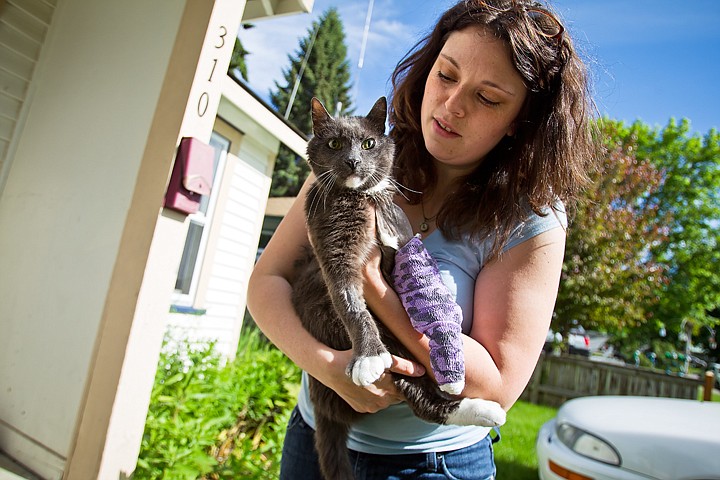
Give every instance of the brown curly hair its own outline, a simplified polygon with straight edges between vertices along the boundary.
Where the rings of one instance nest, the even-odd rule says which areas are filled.
[[[508,44],[512,53],[512,60],[528,91],[526,100],[516,121],[517,128],[514,136],[504,138],[472,173],[460,179],[444,202],[437,217],[438,228],[449,238],[495,236],[494,252],[498,253],[514,225],[523,220],[528,204],[539,215],[542,208],[555,206],[559,198],[570,209],[588,180],[588,174],[595,161],[596,146],[592,118],[593,108],[586,69],[557,16],[545,6],[529,0],[463,0],[442,15],[432,32],[419,42],[397,65],[392,76],[393,91],[390,110],[390,133],[397,145],[395,176],[401,184],[418,191],[431,192],[435,186],[436,174],[432,158],[425,146],[420,124],[420,113],[425,83],[432,67],[450,34],[471,26],[481,26]],[[529,11],[543,13],[558,26],[559,34],[545,35]],[[410,192],[407,197],[415,204],[420,201],[420,194]]]

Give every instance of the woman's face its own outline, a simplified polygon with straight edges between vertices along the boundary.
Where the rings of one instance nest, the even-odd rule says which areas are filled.
[[[426,148],[435,159],[438,170],[445,171],[453,176],[466,174],[473,170],[505,135],[514,135],[514,122],[524,103],[527,93],[521,77],[514,67],[508,46],[480,27],[469,27],[450,34],[427,78],[421,110],[421,125]]]

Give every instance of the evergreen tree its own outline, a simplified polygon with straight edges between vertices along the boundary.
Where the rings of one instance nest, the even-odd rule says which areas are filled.
[[[249,53],[243,46],[239,38],[235,37],[235,42],[228,69],[228,73],[235,78],[239,78],[237,76],[238,72],[243,80],[248,81],[248,76],[247,65],[245,61],[245,58]]]
[[[236,37],[228,69],[228,74],[234,78],[238,79],[242,78],[246,83],[248,80],[248,72],[245,58],[249,53],[244,47],[239,37]],[[240,26],[244,30],[254,28],[253,24],[245,23]]]
[[[351,114],[353,110],[350,95],[350,67],[348,59],[343,25],[336,8],[330,8],[309,28],[306,36],[300,40],[298,51],[294,55],[289,55],[290,66],[283,71],[284,82],[275,84],[277,90],[270,95],[273,105],[282,116],[288,113],[287,119],[308,136],[312,133],[310,109],[310,101],[313,96],[319,98],[331,113],[342,115]],[[282,145],[276,161],[271,190],[271,196],[296,196],[310,169],[304,160]],[[301,72],[302,76],[296,90],[296,81]],[[292,106],[287,110],[292,99]]]

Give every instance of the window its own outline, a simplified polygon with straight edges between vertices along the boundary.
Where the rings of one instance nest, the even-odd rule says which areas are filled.
[[[184,305],[191,305],[197,285],[198,278],[208,232],[220,182],[220,178],[230,145],[230,140],[213,131],[210,142],[211,146],[215,147],[215,156],[213,170],[213,184],[210,196],[202,196],[198,212],[189,216],[190,223],[175,285],[176,301]]]

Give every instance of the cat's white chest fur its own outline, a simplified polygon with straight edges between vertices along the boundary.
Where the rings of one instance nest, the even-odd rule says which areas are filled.
[[[356,189],[362,185],[363,181],[358,175],[351,175],[346,179],[345,184],[345,186],[350,189]]]
[[[390,180],[386,178],[381,181],[374,186],[368,189],[366,192],[371,195],[374,195],[389,189],[390,185]]]

